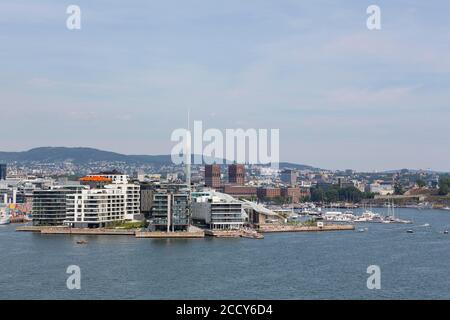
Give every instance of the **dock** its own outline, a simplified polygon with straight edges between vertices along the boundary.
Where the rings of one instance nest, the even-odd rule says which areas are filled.
[[[180,231],[172,232],[152,231],[136,231],[135,233],[135,237],[138,238],[204,238],[205,236],[205,232],[201,231]]]
[[[15,229],[19,232],[32,232],[44,234],[86,235],[120,235],[133,236],[137,238],[191,238],[204,238],[205,236],[221,238],[235,238],[264,239],[263,233],[292,232],[313,232],[336,231],[345,231],[354,230],[355,226],[351,224],[327,224],[329,225],[317,226],[287,225],[270,225],[262,226],[257,230],[205,230],[193,227],[186,231],[165,232],[163,231],[145,231],[133,229],[132,230],[100,228],[93,229],[83,228],[73,228],[62,226],[48,227],[50,226],[21,226]]]
[[[303,225],[296,226],[288,225],[266,226],[261,226],[258,230],[259,232],[264,233],[288,232],[313,232],[336,231],[345,231],[354,230],[355,226],[352,224],[329,224],[331,225],[315,226],[301,226]]]
[[[205,235],[207,236],[221,238],[238,238],[243,237],[241,238],[258,239],[263,239],[264,237],[261,233],[254,231],[253,232],[242,230],[205,230]]]
[[[204,238],[205,234],[203,230],[182,231],[176,232],[145,231],[135,230],[114,229],[102,228],[91,229],[85,228],[71,228],[62,226],[60,227],[36,226],[23,226],[16,228],[16,231],[23,232],[32,232],[44,234],[54,234],[77,235],[121,235],[134,236],[137,238]]]
[[[16,228],[16,231],[23,232],[34,232],[44,234],[58,234],[81,235],[135,235],[135,230],[112,229],[100,228],[93,229],[83,228],[72,228],[66,227],[60,226],[62,227],[32,226],[24,226]]]

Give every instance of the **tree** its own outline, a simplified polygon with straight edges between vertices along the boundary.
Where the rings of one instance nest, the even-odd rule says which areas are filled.
[[[419,179],[416,180],[416,183],[419,188],[421,188],[425,187],[426,183],[424,180],[419,178]]]
[[[319,187],[320,188],[312,188],[311,191],[311,200],[314,202],[321,202],[325,200],[324,193],[323,189]]]
[[[339,191],[334,188],[330,188],[325,194],[326,201],[329,202],[335,202],[339,200]]]
[[[449,191],[449,187],[450,179],[444,177],[440,177],[439,182],[439,195],[447,195]]]
[[[401,184],[398,182],[396,182],[394,186],[394,194],[397,195],[403,195],[404,193],[404,191]]]

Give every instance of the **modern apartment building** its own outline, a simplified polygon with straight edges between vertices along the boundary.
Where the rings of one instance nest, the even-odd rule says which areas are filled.
[[[241,202],[226,194],[212,191],[208,192],[196,192],[192,193],[192,198],[193,200],[191,205],[192,215],[192,219],[207,225],[211,230],[232,230],[239,229],[243,227],[246,215],[244,211],[242,202]]]
[[[51,189],[43,190],[34,190],[32,194],[32,205],[33,225],[40,226],[55,226],[62,225],[66,219],[67,207],[66,197],[71,194],[77,194],[88,187],[79,186],[66,186],[52,187]]]
[[[84,190],[77,194],[67,194],[67,208],[66,217],[64,221],[65,224],[74,227],[87,228],[100,227],[104,227],[113,222],[121,221],[125,220],[126,210],[126,202],[125,195],[120,189],[107,187],[103,189],[98,189]]]
[[[141,183],[140,186],[140,209],[141,213],[146,217],[144,218],[149,218],[151,214],[151,212],[153,205],[153,196],[155,192],[155,186],[151,184],[147,183]]]
[[[140,187],[136,184],[111,184],[101,188],[83,190],[79,193],[66,195],[67,207],[66,219],[64,223],[73,227],[88,228],[104,227],[112,223],[122,221],[129,221],[136,220],[140,214]]]
[[[181,190],[173,191],[165,189],[165,190],[154,191],[152,204],[151,217],[149,220],[149,228],[153,231],[165,231],[170,232],[184,230],[188,229],[190,222],[190,194],[188,190]]]

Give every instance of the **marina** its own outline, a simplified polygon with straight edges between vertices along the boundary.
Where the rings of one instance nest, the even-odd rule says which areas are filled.
[[[299,210],[291,210],[288,215],[287,219],[291,221],[302,221],[301,217],[308,217],[315,220],[321,220],[329,222],[342,223],[391,223],[410,224],[414,222],[408,220],[402,219],[396,215],[396,211],[400,208],[395,208],[393,204],[383,207],[371,208],[356,208],[352,211],[348,209],[344,211],[334,207],[329,211],[320,207],[307,208],[303,208]]]

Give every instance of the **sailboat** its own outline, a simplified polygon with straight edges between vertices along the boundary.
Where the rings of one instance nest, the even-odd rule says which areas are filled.
[[[390,200],[387,205],[388,211],[387,216],[383,219],[383,223],[394,223],[411,224],[412,222],[408,220],[404,220],[399,218],[395,216],[395,207],[393,199],[391,204]]]

